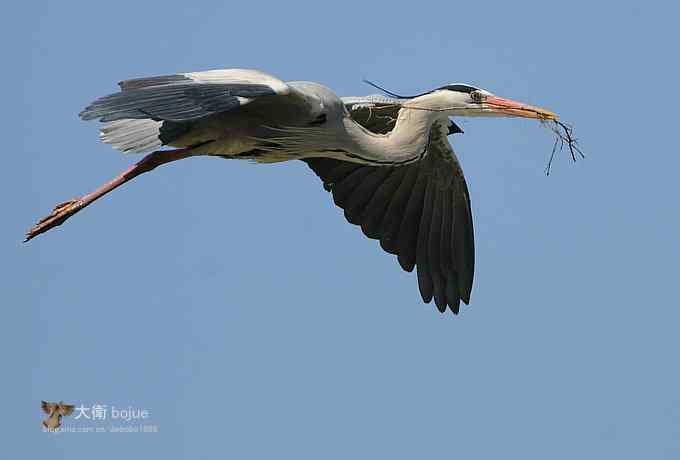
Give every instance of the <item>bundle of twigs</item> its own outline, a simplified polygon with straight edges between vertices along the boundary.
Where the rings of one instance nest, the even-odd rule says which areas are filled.
[[[546,176],[550,175],[552,163],[555,156],[556,152],[564,150],[565,146],[568,148],[572,161],[576,162],[577,157],[586,158],[580,147],[577,140],[573,134],[573,127],[558,120],[554,119],[542,119],[541,123],[553,132],[556,137],[548,163],[546,167]]]

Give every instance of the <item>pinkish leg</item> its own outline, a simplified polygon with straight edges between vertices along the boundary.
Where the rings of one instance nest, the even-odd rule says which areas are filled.
[[[50,215],[40,220],[27,234],[24,242],[28,241],[40,234],[60,225],[73,215],[106,194],[127,182],[142,174],[150,171],[163,164],[197,155],[196,153],[192,153],[190,149],[176,149],[178,150],[158,151],[150,153],[141,160],[110,181],[106,183],[94,191],[80,198],[67,201],[56,206]]]

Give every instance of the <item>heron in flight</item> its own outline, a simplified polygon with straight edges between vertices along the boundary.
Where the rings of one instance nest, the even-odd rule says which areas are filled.
[[[42,424],[46,429],[55,430],[61,426],[61,420],[63,416],[68,416],[72,414],[76,406],[64,404],[62,400],[58,403],[43,401],[41,401],[41,408],[49,417],[43,421]]]
[[[443,313],[448,308],[457,315],[461,302],[469,304],[474,272],[474,234],[469,194],[462,169],[446,136],[463,131],[448,117],[520,117],[557,121],[557,115],[547,110],[499,97],[486,90],[465,84],[449,84],[421,94],[405,97],[383,90],[389,96],[339,97],[331,90],[317,83],[302,81],[285,82],[261,71],[244,69],[224,69],[126,80],[119,83],[120,92],[97,99],[80,113],[81,119],[102,121],[100,136],[102,141],[123,152],[136,153],[151,152],[140,161],[93,192],[61,204],[29,231],[26,241],[58,225],[97,199],[130,180],[163,164],[194,156],[205,155],[267,163],[302,159],[316,173],[349,222],[359,226],[367,237],[378,240],[384,250],[397,256],[399,264],[409,273],[417,268],[417,280],[423,301],[428,303],[434,298],[437,308]],[[159,150],[162,145],[175,149]]]

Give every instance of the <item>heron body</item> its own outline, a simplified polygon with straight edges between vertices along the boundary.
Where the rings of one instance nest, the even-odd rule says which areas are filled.
[[[396,255],[404,271],[417,270],[420,292],[425,303],[434,299],[440,311],[450,310],[458,314],[460,302],[469,303],[474,274],[474,240],[470,198],[461,167],[447,138],[450,133],[463,132],[448,117],[511,116],[556,120],[556,115],[545,110],[498,97],[487,91],[465,84],[450,84],[416,96],[380,95],[341,98],[325,86],[312,82],[284,82],[259,70],[227,69],[127,80],[119,83],[122,91],[96,100],[81,113],[82,119],[102,121],[101,140],[119,150],[132,153],[153,152],[118,177],[84,197],[64,203],[28,233],[27,240],[59,224],[101,196],[137,176],[167,162],[198,155],[251,160],[262,163],[302,160],[318,175],[349,222],[360,226],[368,237],[379,240],[383,250]],[[157,150],[163,146],[172,146],[176,150]]]

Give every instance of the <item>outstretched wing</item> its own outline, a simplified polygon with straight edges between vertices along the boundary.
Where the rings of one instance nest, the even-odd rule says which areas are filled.
[[[379,134],[384,134],[390,132],[394,127],[400,109],[403,103],[409,99],[400,99],[382,95],[370,95],[368,96],[350,96],[341,98],[352,119],[370,131]],[[448,133],[451,134],[464,132],[461,128],[449,119],[448,124]]]
[[[102,141],[121,151],[138,153],[155,149],[172,141],[186,132],[194,121],[216,114],[235,110],[257,100],[278,96],[291,96],[284,100],[295,103],[308,102],[298,91],[277,78],[257,70],[241,69],[224,69],[126,80],[119,83],[121,91],[95,100],[79,114],[83,120],[98,120],[104,123],[100,133]]]
[[[385,251],[397,255],[401,268],[410,272],[417,266],[419,288],[424,302],[428,303],[434,298],[439,311],[444,312],[447,306],[457,315],[461,301],[469,304],[474,272],[474,235],[469,193],[461,167],[446,137],[449,128],[435,123],[426,155],[421,161],[402,166],[368,166],[327,158],[312,158],[304,160],[321,179],[326,190],[331,192],[336,205],[344,209],[345,218],[352,224],[360,225],[365,235],[378,240]]]
[[[84,109],[80,115],[83,120],[97,119],[103,122],[125,119],[150,119],[184,122],[198,119],[221,112],[228,111],[247,104],[256,98],[265,96],[286,95],[290,93],[290,87],[277,78],[259,71],[246,69],[224,69],[126,80],[119,83],[122,91],[98,99]]]
[[[64,416],[68,416],[72,414],[75,408],[75,406],[61,403],[59,405],[59,411],[60,415]]]
[[[44,412],[49,415],[53,415],[51,414],[56,410],[57,406],[57,404],[44,401],[41,401],[41,407]]]

